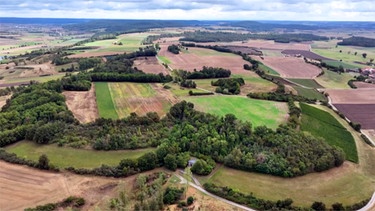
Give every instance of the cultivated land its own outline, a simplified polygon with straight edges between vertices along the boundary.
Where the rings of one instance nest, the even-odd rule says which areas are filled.
[[[314,80],[310,79],[305,79],[289,78],[291,79],[287,79],[289,80],[300,85],[311,88],[324,88]]]
[[[375,89],[369,88],[365,89],[352,89],[348,90],[336,89],[328,89],[327,91],[331,99],[333,104],[375,104],[375,94],[374,96]]]
[[[320,100],[321,101],[325,101],[327,100],[325,96],[321,93],[317,91],[314,89],[301,87],[299,86],[293,86],[293,88],[299,93],[297,94],[307,98],[312,99]]]
[[[371,83],[362,82],[358,81],[355,81],[354,84],[357,88],[361,89],[362,88],[373,88],[373,89],[375,88],[375,84]]]
[[[340,112],[344,113],[347,118],[354,122],[359,123],[361,124],[361,128],[364,129],[375,129],[375,117],[374,112],[375,108],[375,104],[334,104],[334,105]]]
[[[68,107],[72,112],[75,118],[79,120],[82,123],[87,123],[95,121],[99,116],[96,100],[95,91],[95,86],[93,83],[92,86],[90,90],[88,91],[67,91],[63,92],[63,96],[64,95],[66,99],[66,103]]]
[[[163,88],[161,84],[153,84],[131,83],[108,83],[108,85],[115,108],[119,118],[123,118],[129,116],[133,111],[137,114],[142,116],[149,112],[156,112],[160,117],[164,116],[168,112],[170,107],[174,104],[178,102],[178,100],[170,91]]]
[[[118,117],[115,107],[108,84],[109,83],[103,82],[96,82],[95,85],[95,93],[97,106],[98,108],[99,116],[103,118],[108,118],[117,119]]]
[[[221,116],[225,116],[227,114],[234,114],[238,119],[251,122],[254,127],[259,126],[265,125],[271,128],[276,129],[278,125],[286,122],[288,115],[288,109],[286,104],[284,103],[273,102],[269,101],[257,100],[239,96],[208,96],[202,97],[189,97],[185,99],[193,103],[194,103],[196,109]]]
[[[15,144],[6,147],[6,150],[16,154],[20,157],[32,160],[37,161],[42,154],[46,154],[50,161],[50,163],[60,168],[72,167],[79,168],[94,168],[99,167],[103,164],[111,166],[117,166],[121,160],[127,158],[132,159],[137,158],[148,152],[155,151],[151,148],[132,150],[102,151],[70,148],[66,147],[59,147],[56,145],[40,145],[33,142],[27,141],[22,141]]]
[[[355,143],[353,137],[350,132],[337,121],[334,116],[333,116],[327,112],[306,104],[301,103],[300,106],[302,110],[301,129],[310,133],[314,136],[323,138],[327,143],[333,146],[337,146],[343,149],[346,155],[346,159],[354,162],[358,162],[358,157]]]
[[[231,42],[213,42],[201,43],[199,44],[206,45],[210,45],[231,46],[241,46],[250,47],[261,50],[278,50],[280,51],[289,49],[298,50],[304,50],[308,51],[310,48],[310,43],[306,42],[307,43],[281,43],[275,42],[271,40],[248,40],[250,41],[239,42],[241,41]]]
[[[140,70],[141,70],[146,73],[148,73],[159,74],[157,73],[169,74],[169,71],[162,65],[161,64],[156,57],[141,57],[134,60],[134,64],[133,67],[135,67]]]
[[[303,59],[294,57],[264,57],[264,59],[262,59],[256,58],[267,66],[273,69],[277,72],[283,77],[288,78],[303,78],[307,79],[316,77],[321,71],[319,68],[313,65],[306,63]]]
[[[349,73],[344,73],[340,74],[332,71],[326,70],[324,70],[324,74],[314,79],[315,80],[321,85],[326,88],[331,89],[350,89],[350,88],[347,83],[349,80],[353,79],[353,75],[347,74]]]

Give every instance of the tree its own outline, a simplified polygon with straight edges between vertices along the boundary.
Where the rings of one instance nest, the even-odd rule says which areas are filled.
[[[47,156],[48,155],[43,154],[39,157],[38,164],[38,168],[48,170],[50,168],[49,164],[49,160]]]
[[[324,203],[322,202],[314,202],[311,207],[313,210],[322,211],[326,210],[326,207]]]
[[[171,154],[168,154],[164,159],[164,161],[165,167],[169,169],[174,171],[175,170],[177,169],[177,165],[176,156]]]
[[[335,211],[340,211],[345,210],[345,209],[341,203],[336,203],[332,204],[332,209]]]
[[[367,53],[362,53],[362,57],[365,58],[367,57]]]

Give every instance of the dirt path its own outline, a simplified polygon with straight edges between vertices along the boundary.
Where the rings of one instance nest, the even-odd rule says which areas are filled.
[[[99,116],[96,100],[95,90],[95,86],[93,83],[89,91],[67,91],[63,92],[63,96],[64,95],[66,99],[66,103],[68,107],[72,112],[75,118],[79,120],[82,123],[87,123],[95,121]]]

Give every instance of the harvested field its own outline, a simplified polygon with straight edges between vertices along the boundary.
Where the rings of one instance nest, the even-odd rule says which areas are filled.
[[[375,88],[375,84],[371,83],[369,83],[357,81],[355,82],[354,83],[354,84],[356,87],[361,89],[362,88]]]
[[[160,116],[164,116],[169,109],[172,105],[178,102],[178,99],[168,90],[164,89],[161,84],[150,84],[128,83],[108,83],[109,88],[116,110],[118,114],[119,118],[128,117],[133,111],[137,114],[142,116],[149,112],[156,112]]]
[[[300,55],[307,58],[317,60],[333,60],[328,58],[327,58],[314,53],[310,51],[304,50],[285,50],[281,52],[282,54],[291,55]]]
[[[0,96],[0,111],[2,107],[6,104],[6,100],[10,98],[11,96],[12,95],[9,95],[5,96]]]
[[[84,52],[76,54],[70,55],[67,57],[72,58],[87,58],[92,57],[107,56],[119,54],[123,54],[125,52],[121,51],[109,51],[97,52],[93,52],[87,51],[89,52]]]
[[[361,89],[352,89],[348,90],[338,89],[332,89],[326,91],[329,95],[331,99],[333,104],[375,104],[375,89],[369,88],[363,88]]]
[[[224,47],[231,50],[232,51],[239,51],[245,54],[256,55],[262,55],[262,52],[254,48],[243,46],[222,46]]]
[[[208,49],[198,48],[191,48],[186,52],[182,52],[178,55],[171,53],[166,50],[169,45],[161,45],[162,50],[159,53],[160,55],[168,58],[172,63],[168,65],[174,69],[183,69],[189,71],[193,71],[194,69],[201,70],[203,66],[220,67],[231,70],[232,74],[247,74],[248,71],[244,70],[243,67],[244,64],[250,64],[246,61],[245,61],[239,56],[229,53],[223,53]]]
[[[207,45],[232,46],[242,46],[259,49],[260,50],[285,50],[289,49],[294,50],[304,50],[309,51],[310,49],[310,44],[308,43],[278,43],[271,40],[250,40],[246,42],[237,41],[235,42],[216,42],[198,43],[202,45]]]
[[[166,75],[167,74],[169,74],[169,71],[162,65],[161,65],[156,57],[139,57],[134,61],[134,65],[132,66],[136,67],[146,73],[151,73],[155,74],[162,73]]]
[[[264,57],[264,59],[254,58],[257,59],[267,66],[273,69],[277,72],[283,77],[290,78],[302,78],[307,79],[316,77],[321,71],[322,70],[313,65],[306,63],[303,59],[292,57]]]
[[[85,197],[86,205],[83,210],[89,210],[89,207],[93,207],[97,203],[105,199],[103,196],[110,194],[118,184],[118,180],[109,178],[81,176],[68,173],[54,173],[33,169],[25,166],[10,164],[0,160],[0,206],[1,210],[21,210],[43,204],[60,201],[65,198],[72,195]]]
[[[79,120],[82,123],[87,123],[95,121],[99,116],[98,110],[96,102],[95,89],[95,84],[92,84],[91,89],[88,91],[67,91],[63,92],[63,96],[64,95],[66,99],[66,103],[68,107],[72,112],[75,118]]]
[[[349,119],[354,122],[359,123],[360,123],[362,127],[360,128],[365,129],[375,129],[375,104],[334,104],[335,107],[341,112]]]

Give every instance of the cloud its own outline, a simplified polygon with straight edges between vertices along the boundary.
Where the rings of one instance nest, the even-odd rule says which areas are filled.
[[[338,21],[336,20],[357,21],[370,21],[374,20],[375,14],[375,4],[370,0],[271,0],[267,1],[263,0],[194,0],[190,1],[176,0],[62,0],[58,1],[46,0],[13,0],[11,1],[2,1],[0,8],[0,16],[7,17],[43,17],[66,18],[102,18],[125,19],[170,19],[221,20],[327,20]]]

